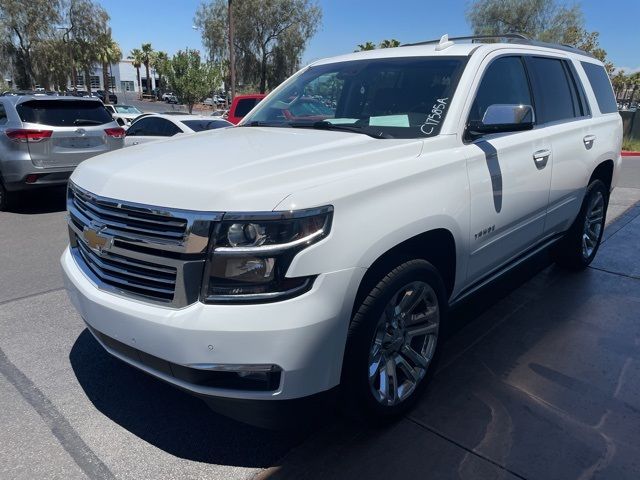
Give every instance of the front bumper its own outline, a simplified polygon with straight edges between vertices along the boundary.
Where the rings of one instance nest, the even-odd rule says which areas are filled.
[[[198,302],[182,309],[173,309],[146,303],[99,290],[80,269],[67,248],[61,258],[66,287],[72,302],[99,341],[110,353],[135,366],[178,387],[202,396],[260,400],[294,399],[308,396],[331,389],[339,383],[347,331],[356,292],[365,270],[356,268],[319,275],[310,291],[298,297],[276,303],[249,305],[208,305]],[[281,370],[279,386],[273,391],[255,391],[204,386],[178,378],[164,369],[151,366],[121,353],[122,349],[110,348],[97,332],[139,351],[178,366],[202,368],[206,364],[263,365],[268,364],[277,365]]]

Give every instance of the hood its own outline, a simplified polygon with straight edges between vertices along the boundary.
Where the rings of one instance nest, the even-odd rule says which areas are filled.
[[[363,134],[307,129],[247,127],[237,127],[174,137],[166,140],[121,149],[86,160],[73,173],[71,180],[82,188],[101,196],[151,205],[202,211],[270,211],[287,196],[297,191],[330,183],[337,179],[357,174],[363,169],[369,169],[391,159],[416,157],[421,152],[422,140],[409,140],[375,139]]]

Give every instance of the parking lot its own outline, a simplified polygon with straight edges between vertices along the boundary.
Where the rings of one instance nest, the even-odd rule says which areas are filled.
[[[269,432],[250,427],[214,414],[200,401],[113,359],[98,346],[65,296],[58,259],[67,241],[63,188],[23,196],[16,210],[0,213],[0,444],[0,479],[61,478],[135,479],[180,478],[374,478],[637,479],[640,475],[640,255],[640,206],[634,206],[640,199],[640,157],[626,157],[619,187],[612,195],[606,239],[593,265],[585,273],[571,274],[549,266],[546,254],[539,256],[452,314],[444,356],[432,385],[418,407],[404,420],[384,429],[362,428],[337,419],[310,433]]]

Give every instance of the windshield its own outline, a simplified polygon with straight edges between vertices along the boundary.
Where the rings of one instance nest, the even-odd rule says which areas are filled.
[[[115,109],[118,113],[125,114],[141,114],[142,112],[135,107],[134,106],[122,105],[117,105],[116,107],[115,105]]]
[[[345,130],[368,134],[377,138],[409,138],[430,137],[438,134],[445,117],[465,62],[466,57],[411,57],[401,58],[361,60],[313,66],[288,81],[277,94],[263,101],[252,114],[245,119],[243,126],[301,127]]]

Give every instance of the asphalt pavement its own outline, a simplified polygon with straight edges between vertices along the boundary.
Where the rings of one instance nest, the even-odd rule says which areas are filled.
[[[597,478],[638,480],[640,469],[640,258],[638,239],[640,233],[640,158],[625,157],[620,184],[612,196],[605,241],[592,267],[580,274],[570,274],[552,266],[542,254],[452,314],[440,368],[419,406],[402,421],[385,428],[364,428],[337,418],[309,434],[296,434],[265,431],[232,421],[210,411],[203,403],[108,356],[93,339],[65,295],[58,260],[67,241],[63,188],[23,195],[18,209],[0,215],[0,479],[152,479],[347,478],[578,479]]]

